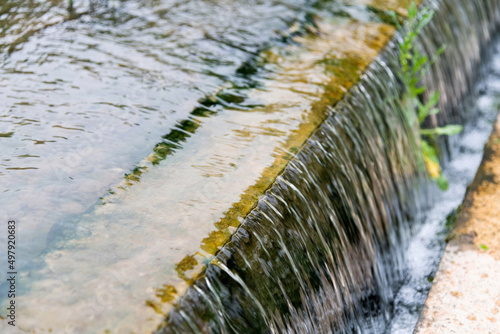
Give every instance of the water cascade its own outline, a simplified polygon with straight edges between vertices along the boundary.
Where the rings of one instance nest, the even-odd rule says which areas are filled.
[[[323,333],[378,332],[389,317],[395,289],[400,282],[405,268],[404,250],[407,246],[413,225],[418,225],[432,198],[428,182],[417,167],[415,138],[405,121],[400,100],[404,88],[398,83],[395,38],[370,66],[360,81],[341,102],[329,109],[329,116],[293,159],[220,252],[169,315],[157,333],[238,333],[245,331],[260,333]],[[428,126],[467,122],[474,115],[462,105],[477,79],[480,64],[485,55],[482,50],[491,42],[499,23],[500,7],[495,1],[458,1],[437,0],[426,2],[436,10],[435,17],[419,39],[419,47],[431,56],[445,43],[448,49],[425,79],[426,86],[441,91],[440,112]],[[442,142],[442,154],[448,157],[453,150],[453,140]]]

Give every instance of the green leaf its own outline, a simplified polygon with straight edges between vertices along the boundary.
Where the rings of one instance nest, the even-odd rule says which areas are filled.
[[[412,1],[408,9],[408,18],[410,22],[414,21],[417,15],[418,11],[415,1]]]
[[[489,250],[489,247],[483,244],[480,244],[479,247],[480,248],[484,250]]]
[[[445,50],[444,45],[433,54],[421,53],[417,44],[417,40],[422,30],[427,26],[434,16],[434,11],[431,7],[424,6],[419,10],[416,1],[412,0],[407,7],[408,14],[404,30],[400,25],[397,14],[393,12],[388,13],[396,24],[402,35],[403,39],[399,44],[399,51],[400,73],[397,74],[402,80],[407,90],[405,96],[413,99],[410,104],[403,102],[409,125],[413,127],[415,118],[418,114],[418,120],[420,124],[430,115],[436,114],[440,111],[435,107],[439,101],[439,91],[432,94],[424,105],[419,101],[418,97],[426,91],[427,87],[421,85],[421,80],[431,68],[432,65]],[[441,189],[446,190],[448,187],[448,182],[446,178],[442,173],[441,167],[436,149],[425,140],[421,140],[421,149],[424,163],[429,176],[434,180]],[[441,128],[429,129],[421,129],[419,134],[428,136],[441,135],[449,135],[456,134],[462,131],[462,127],[457,125],[450,125]],[[415,113],[414,105],[416,107],[418,113]]]
[[[418,87],[414,89],[411,90],[417,95],[419,95],[423,93],[424,91],[425,93],[426,87]]]
[[[431,110],[430,108],[428,115],[434,115],[439,113],[439,109],[437,108],[432,108]]]
[[[464,128],[460,125],[448,125],[444,127],[439,127],[431,129],[422,129],[419,131],[421,135],[429,135],[427,136],[435,135],[455,135],[460,133],[463,129]]]
[[[447,126],[435,128],[436,132],[436,134],[441,135],[449,135],[447,136],[459,134],[463,130],[463,126],[459,125],[447,125]]]
[[[401,31],[402,29],[402,27],[399,20],[397,15],[395,11],[391,10],[389,10],[388,13],[390,17],[391,17],[393,21],[396,26],[397,29]]]
[[[437,104],[440,95],[439,92],[435,92],[430,98],[428,102],[424,105],[419,101],[418,103],[419,117],[419,122],[422,123],[425,119],[426,117],[430,115],[436,114],[440,111],[436,108],[432,108]]]
[[[423,154],[430,159],[435,162],[439,162],[436,151],[427,141],[423,140],[421,142],[421,146]]]
[[[439,101],[440,95],[439,91],[437,91],[429,98],[428,105],[432,105],[432,106],[436,105]]]
[[[449,184],[447,179],[445,175],[443,174],[441,174],[435,181],[439,188],[443,191],[444,191],[448,190]]]
[[[447,46],[446,44],[443,44],[438,50],[435,56],[436,56],[436,58],[438,57],[446,50]]]
[[[428,8],[424,8],[422,11],[422,15],[417,25],[416,30],[419,34],[423,28],[432,20],[434,13],[433,11]]]

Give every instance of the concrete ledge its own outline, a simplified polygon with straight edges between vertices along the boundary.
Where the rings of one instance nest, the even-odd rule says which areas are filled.
[[[432,287],[415,330],[415,334],[428,333],[500,333],[500,168],[500,116],[492,134],[486,146],[483,160],[475,179],[469,189],[455,226],[449,237],[450,241],[447,246]]]

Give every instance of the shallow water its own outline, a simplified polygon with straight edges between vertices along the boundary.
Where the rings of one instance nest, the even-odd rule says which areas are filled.
[[[84,212],[149,153],[162,136],[187,117],[201,99],[212,94],[234,77],[238,68],[267,43],[275,39],[295,21],[302,21],[306,7],[302,1],[282,1],[248,3],[244,1],[213,2],[209,1],[115,1],[116,9],[109,8],[106,1],[96,1],[93,10],[88,8],[88,1],[75,2],[75,11],[90,13],[69,21],[64,1],[4,1],[0,17],[3,29],[0,35],[0,90],[1,126],[0,149],[1,153],[0,172],[2,210],[24,221],[22,233],[25,258],[31,258],[45,248],[44,237],[55,223]]]

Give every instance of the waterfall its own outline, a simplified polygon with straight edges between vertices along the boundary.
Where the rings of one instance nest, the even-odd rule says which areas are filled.
[[[205,274],[194,283],[156,333],[297,333],[374,332],[379,324],[369,319],[389,317],[395,287],[402,279],[405,267],[404,251],[414,226],[419,223],[430,201],[428,181],[417,165],[417,142],[405,119],[400,99],[405,90],[396,74],[398,70],[396,44],[400,36],[396,36],[366,71],[358,84],[349,91],[343,100],[329,109],[329,115],[292,160],[227,243],[208,266]],[[500,20],[500,4],[495,0],[431,0],[426,3],[437,11],[434,18],[424,30],[418,46],[430,56],[446,43],[447,49],[424,79],[430,91],[441,91],[440,113],[426,125],[464,123],[473,116],[461,104],[476,80],[485,47],[493,38]],[[445,160],[452,153],[453,140],[443,141],[441,149]]]

